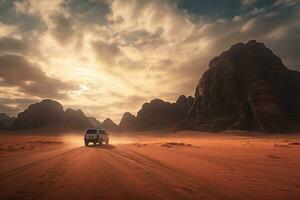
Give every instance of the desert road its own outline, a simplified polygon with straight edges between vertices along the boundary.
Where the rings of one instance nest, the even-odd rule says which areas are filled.
[[[300,148],[287,140],[237,138],[228,140],[220,138],[216,139],[212,138],[210,142],[200,140],[197,144],[189,145],[162,143],[139,143],[103,145],[86,147],[82,145],[73,145],[64,143],[36,140],[29,142],[22,146],[22,150],[18,150],[16,145],[11,145],[9,152],[2,146],[2,152],[0,156],[0,200],[27,199],[300,199]],[[25,150],[32,146],[33,150]]]

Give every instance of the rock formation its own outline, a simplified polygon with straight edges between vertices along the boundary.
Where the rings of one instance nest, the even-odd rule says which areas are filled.
[[[137,121],[135,116],[128,112],[127,112],[125,113],[124,113],[119,125],[119,129],[125,131],[131,131],[136,130],[136,125]]]
[[[69,128],[82,129],[86,128],[93,127],[93,125],[89,119],[90,118],[87,118],[81,110],[74,110],[69,108],[65,111],[64,116],[64,126]]]
[[[176,111],[175,110],[177,117],[177,119],[181,119],[180,120],[185,118],[187,114],[187,113],[192,106],[194,101],[194,98],[191,96],[186,97],[185,95],[181,95],[177,100],[174,106]]]
[[[164,128],[174,124],[176,122],[175,117],[176,119],[176,114],[174,108],[172,104],[159,99],[155,99],[148,103],[143,104],[142,108],[138,111],[137,116],[137,129],[142,130],[149,130],[153,129]]]
[[[267,132],[284,131],[285,127],[285,119],[283,107],[278,97],[275,93],[273,88],[270,82],[263,80],[261,81],[257,81],[253,83],[249,92],[248,97],[252,112],[255,127],[253,128]]]
[[[59,125],[76,128],[99,127],[109,130],[148,130],[166,128],[177,127],[177,130],[188,129],[207,131],[221,131],[231,129],[252,130],[256,131],[271,132],[300,131],[300,72],[290,70],[282,63],[281,59],[263,44],[252,40],[245,44],[241,43],[234,44],[229,50],[224,52],[210,61],[208,70],[203,74],[196,88],[195,94],[195,98],[181,95],[175,103],[170,103],[159,99],[155,99],[148,103],[145,103],[138,112],[136,117],[129,113],[125,113],[120,123],[119,127],[109,118],[102,123],[94,118],[87,118],[81,110],[76,110],[68,109],[64,112],[63,108],[58,102],[47,99],[35,104],[29,106],[25,111],[20,113],[13,123],[13,127],[17,129],[32,128],[50,125]],[[0,114],[0,128],[1,126],[1,119],[6,120],[11,119],[7,116]]]
[[[224,52],[220,56],[213,58],[209,65],[209,68],[203,75],[196,88],[194,103],[186,121],[182,122],[179,127],[182,129],[192,129],[210,131],[220,131],[230,129],[237,129],[267,131],[281,131],[286,130],[287,126],[295,128],[298,127],[300,116],[300,73],[287,69],[278,56],[274,55],[270,49],[266,48],[264,44],[254,41],[249,41],[247,44],[239,43],[232,46],[229,50]]]
[[[94,117],[88,117],[88,118],[92,125],[92,127],[99,128],[103,127],[102,126],[102,123]]]
[[[154,99],[149,103],[145,103],[139,111],[138,111],[136,119],[136,126],[138,130],[148,130],[173,127],[182,119],[184,119],[188,111],[191,107],[193,103],[194,99],[193,97],[187,97],[183,95],[178,98],[178,100],[174,103],[166,102],[162,100],[158,99]]]
[[[50,125],[58,125],[63,123],[64,117],[64,111],[62,105],[55,101],[48,99],[46,99],[39,102],[31,105],[24,111],[18,114],[18,115],[14,122],[13,127],[13,128],[18,129],[35,128]]]
[[[87,118],[81,110],[68,109],[64,112],[63,107],[60,103],[49,99],[45,99],[40,102],[31,105],[23,112],[19,113],[12,126],[13,129],[25,129],[43,127],[48,126],[55,127],[65,129],[83,129],[93,127],[93,124],[88,117]]]
[[[118,130],[118,125],[113,122],[110,118],[108,118],[104,120],[102,124],[102,128],[106,130],[110,130],[114,131]]]
[[[11,117],[4,113],[0,113],[0,130],[6,130],[11,128],[15,118],[11,118]]]

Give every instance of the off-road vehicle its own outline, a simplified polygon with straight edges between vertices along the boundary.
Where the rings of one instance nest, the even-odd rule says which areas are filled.
[[[87,130],[84,136],[84,142],[87,147],[91,141],[94,145],[98,144],[103,144],[104,141],[107,145],[109,142],[108,132],[107,134],[105,130],[94,128],[92,129],[87,129]]]

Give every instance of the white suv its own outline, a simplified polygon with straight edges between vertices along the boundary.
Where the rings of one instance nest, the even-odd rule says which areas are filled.
[[[104,130],[93,128],[95,129],[87,129],[87,130],[84,136],[84,142],[87,147],[89,144],[89,142],[93,142],[94,145],[98,144],[96,143],[102,144],[104,141],[107,145],[109,142],[108,132],[107,134]]]

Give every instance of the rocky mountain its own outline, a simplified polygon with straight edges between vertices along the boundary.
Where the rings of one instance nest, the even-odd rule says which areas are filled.
[[[125,112],[127,113],[124,113],[119,125],[119,129],[125,131],[131,131],[136,130],[136,117],[130,113],[129,112]]]
[[[174,106],[176,111],[175,110],[178,119],[180,119],[180,120],[185,118],[189,110],[192,106],[194,101],[194,98],[191,96],[186,97],[185,95],[181,95],[177,100]]]
[[[11,117],[4,113],[0,113],[0,130],[3,130],[10,129],[15,119],[16,118],[11,118]]]
[[[102,123],[94,117],[88,117],[88,118],[91,123],[93,128],[94,127],[101,128],[102,127]]]
[[[127,112],[123,116],[118,127],[112,120],[108,118],[102,123],[96,119],[86,117],[81,110],[68,109],[64,111],[62,105],[55,101],[48,99],[42,101],[31,105],[23,112],[19,113],[15,120],[4,114],[0,114],[0,126],[8,127],[7,124],[12,123],[13,128],[17,129],[32,128],[51,125],[59,125],[69,128],[76,128],[99,127],[109,130],[149,130],[176,127],[177,130],[189,129],[207,131],[220,131],[232,129],[248,130],[270,132],[300,131],[300,72],[289,70],[275,54],[262,43],[252,40],[245,44],[241,43],[234,44],[230,49],[224,52],[210,61],[208,69],[202,76],[197,85],[195,93],[195,98],[181,95],[174,104],[158,99],[145,103],[135,116]],[[6,125],[1,125],[4,120]]]
[[[135,124],[135,130],[149,130],[174,127],[181,119],[184,119],[192,105],[194,100],[194,98],[190,96],[188,97],[181,95],[175,103],[166,102],[160,99],[155,99],[147,103],[143,104],[142,108],[138,112],[136,118],[131,116],[131,120],[130,124]],[[129,116],[126,116],[126,118],[123,117],[121,121],[124,125],[126,120]]]
[[[64,124],[66,127],[82,129],[84,128],[93,127],[93,125],[89,118],[85,116],[82,110],[74,110],[69,108],[65,111],[64,116]]]
[[[14,122],[13,127],[13,128],[18,129],[34,128],[43,126],[52,125],[58,125],[63,123],[64,119],[64,113],[63,106],[57,102],[49,99],[45,99],[40,102],[30,105],[27,109],[20,113],[18,115]]]
[[[12,126],[13,129],[25,129],[42,127],[49,126],[56,126],[65,129],[82,129],[90,127],[93,127],[93,125],[89,118],[85,116],[81,110],[74,110],[69,108],[65,112],[62,105],[56,101],[50,100],[51,99],[46,99],[39,102],[31,105],[26,109],[23,112],[19,113]]]
[[[105,119],[102,123],[102,128],[106,130],[109,130],[114,131],[118,130],[118,125],[113,122],[110,118]]]
[[[137,129],[142,130],[149,130],[153,129],[164,128],[169,126],[172,124],[176,123],[176,114],[174,108],[174,107],[171,103],[163,101],[164,100],[159,99],[155,99],[148,103],[143,104],[142,108],[138,111],[137,116]]]
[[[192,129],[210,131],[219,131],[231,129],[254,130],[268,132],[291,130],[300,129],[300,73],[295,71],[290,70],[282,63],[281,59],[263,44],[252,40],[245,44],[241,43],[235,44],[227,51],[211,60],[209,64],[209,68],[202,76],[196,88],[195,96],[195,100],[186,120],[181,122],[178,126],[179,129]]]

